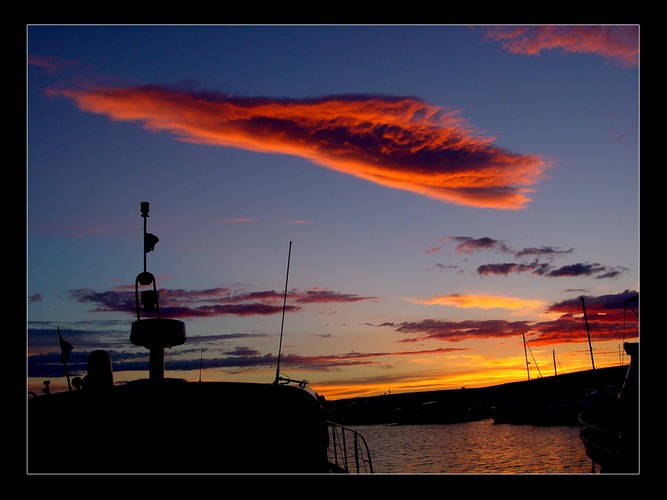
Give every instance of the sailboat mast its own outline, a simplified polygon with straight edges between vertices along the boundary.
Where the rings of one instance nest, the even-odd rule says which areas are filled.
[[[584,296],[580,297],[580,298],[582,306],[585,323],[587,334],[590,353],[592,366],[592,369],[595,370],[594,358],[593,354],[593,350],[591,342],[590,332],[590,328],[588,322],[585,305],[584,302]]]
[[[199,382],[203,381],[202,380],[202,374],[203,356],[203,350],[200,349],[200,355],[199,374]]]
[[[274,384],[278,384],[280,377],[280,365],[282,346],[283,332],[285,315],[289,273],[291,254],[292,241],[290,241],[289,245],[286,278],[284,292],[284,296],[282,316],[281,325],[279,345],[277,362],[276,375],[274,382]]]
[[[529,363],[527,354],[527,350],[525,337],[525,333],[522,333],[523,344],[524,348],[524,352],[526,365],[528,380],[530,380],[530,376]]]
[[[552,354],[554,369],[554,375],[557,376],[556,359],[555,354],[555,350],[552,350]]]

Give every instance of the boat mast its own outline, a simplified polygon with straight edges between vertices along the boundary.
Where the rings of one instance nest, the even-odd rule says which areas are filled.
[[[154,275],[147,271],[147,253],[153,251],[159,237],[147,232],[147,224],[146,220],[149,216],[150,206],[149,202],[140,202],[140,209],[143,220],[143,271],[135,278],[135,307],[137,318],[131,325],[130,340],[132,344],[142,346],[149,350],[149,377],[151,381],[164,381],[164,370],[165,366],[164,349],[169,348],[183,344],[186,340],[185,324],[179,320],[162,318],[156,280]],[[158,316],[146,319],[141,318],[142,312]],[[151,289],[145,289],[140,292],[139,288],[153,285]]]
[[[634,296],[625,300],[624,303],[624,313],[623,315],[624,319],[623,326],[623,330],[622,345],[625,345],[626,320],[626,313],[629,308],[638,318],[638,312],[629,305],[629,302],[634,302],[634,301],[638,302],[639,298],[638,294]],[[623,364],[624,360],[624,350],[619,345],[620,364]]]
[[[554,369],[554,375],[557,376],[556,359],[555,354],[555,350],[552,350],[552,354]]]
[[[204,350],[200,349],[200,355],[199,374],[199,382],[202,382],[202,374],[203,356],[203,351]]]
[[[587,334],[590,353],[592,366],[592,369],[595,370],[593,351],[590,334],[590,329],[587,318],[586,310],[584,302],[584,298],[582,295],[580,298],[582,306],[585,323]]]
[[[526,341],[525,337],[525,333],[522,333],[523,342],[525,359],[527,372],[528,380],[530,380],[530,376],[529,363],[527,353]]]
[[[276,374],[274,384],[278,384],[280,379],[280,365],[282,346],[283,332],[285,315],[289,273],[291,254],[292,241],[290,240],[289,245],[286,278],[284,292],[284,296],[282,316],[281,325],[279,345],[277,363]]]

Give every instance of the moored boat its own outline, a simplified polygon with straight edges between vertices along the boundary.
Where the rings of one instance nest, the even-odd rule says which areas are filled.
[[[624,342],[624,351],[630,356],[630,360],[623,385],[616,398],[590,407],[581,411],[578,419],[580,427],[580,437],[586,451],[587,456],[592,460],[592,469],[598,464],[602,473],[639,473],[639,342]]]
[[[194,382],[164,377],[164,350],[185,343],[187,339],[184,322],[162,317],[155,279],[146,269],[145,255],[158,240],[145,230],[149,204],[143,201],[141,208],[144,219],[144,269],[135,282],[136,319],[131,326],[130,341],[149,350],[149,378],[120,384],[114,383],[112,358],[105,350],[93,351],[88,358],[87,376],[73,378],[68,391],[51,393],[47,381],[42,394],[31,394],[27,401],[27,470],[28,474],[81,473],[171,473],[233,473],[372,473],[372,461],[366,441],[358,432],[327,420],[323,405],[324,399],[307,386],[306,381],[294,381],[277,375],[273,383],[227,382]],[[61,349],[68,344],[60,337]],[[65,359],[70,349],[62,350]]]
[[[319,400],[306,390],[295,385],[221,382],[187,382],[180,380],[166,379],[160,382],[143,381],[93,389],[83,389],[31,397],[28,402],[28,473],[303,473],[372,472],[372,465],[365,442],[354,431],[328,422]],[[334,433],[344,432],[361,443],[356,458],[348,459],[349,453],[341,447],[342,439],[333,439]]]

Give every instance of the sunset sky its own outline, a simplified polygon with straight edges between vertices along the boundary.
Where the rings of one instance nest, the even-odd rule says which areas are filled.
[[[527,379],[526,354],[531,378],[588,369],[592,364],[581,300],[584,296],[596,368],[626,363],[622,341],[638,339],[638,302],[624,302],[639,293],[639,26],[337,25],[27,25],[27,386],[38,393],[47,379],[54,390],[67,389],[57,330],[73,347],[68,364],[71,376],[85,376],[87,356],[97,348],[110,351],[116,383],[148,376],[148,351],[128,340],[135,313],[135,278],[143,269],[143,221],[139,203],[150,202],[147,230],[160,239],[147,257],[147,270],[156,276],[162,316],[186,322],[188,342],[166,351],[166,376],[190,380],[274,381],[282,328],[281,373],[302,380],[328,399],[427,390],[480,387]]]

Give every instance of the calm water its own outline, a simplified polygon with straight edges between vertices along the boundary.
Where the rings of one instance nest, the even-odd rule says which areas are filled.
[[[467,423],[443,425],[409,425],[405,426],[385,425],[351,426],[365,437],[370,449],[374,473],[429,474],[592,474],[591,460],[587,457],[579,437],[579,428],[575,426],[547,426],[541,427],[526,425],[494,424],[492,419]]]

